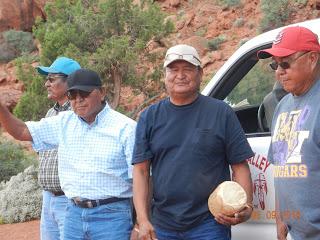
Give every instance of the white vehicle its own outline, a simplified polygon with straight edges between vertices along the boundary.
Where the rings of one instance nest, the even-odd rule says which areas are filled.
[[[271,47],[272,43],[276,36],[282,28],[279,28],[259,35],[250,40],[243,45],[231,56],[219,70],[207,85],[202,92],[203,95],[211,96],[225,101],[232,106],[244,130],[255,155],[249,162],[252,178],[254,190],[254,210],[251,218],[248,222],[232,227],[232,239],[239,240],[273,240],[277,239],[276,234],[274,194],[273,171],[273,167],[268,161],[267,154],[270,141],[270,137],[268,113],[273,113],[275,104],[281,97],[277,89],[273,91],[273,87],[275,83],[274,71],[269,67],[270,59],[258,60],[257,55],[257,51]],[[320,36],[320,18],[292,25],[305,26]],[[267,103],[268,99],[272,101]]]

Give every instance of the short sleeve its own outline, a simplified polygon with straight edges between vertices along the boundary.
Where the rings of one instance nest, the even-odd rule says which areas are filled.
[[[61,119],[59,114],[58,116],[49,117],[47,118],[43,118],[39,121],[38,122],[32,121],[25,122],[31,135],[33,140],[32,145],[35,151],[39,152],[40,151],[48,150],[57,148],[59,144],[60,123]]]
[[[276,121],[277,121],[279,109],[280,104],[278,104],[275,109],[272,121],[271,130],[271,138],[269,147],[268,152],[268,156],[267,158],[270,163],[274,164],[274,156],[273,154],[274,150],[273,148],[274,146],[272,142],[272,139],[274,135],[274,130]],[[284,98],[280,101],[282,102],[282,101]]]
[[[134,164],[142,162],[146,160],[149,160],[153,158],[153,155],[150,146],[150,128],[148,122],[147,115],[148,117],[147,111],[144,111],[140,116],[137,126],[136,130],[135,139],[134,149],[133,153],[132,164]]]
[[[125,156],[128,167],[128,178],[131,179],[132,179],[132,159],[134,143],[135,139],[135,135],[136,123],[132,121],[134,123],[130,123],[126,125],[122,138],[124,139],[123,142],[122,141]]]
[[[230,107],[228,107],[227,115],[226,128],[226,149],[227,159],[230,164],[233,164],[241,162],[253,156],[254,154],[247,140],[244,132],[236,115]]]

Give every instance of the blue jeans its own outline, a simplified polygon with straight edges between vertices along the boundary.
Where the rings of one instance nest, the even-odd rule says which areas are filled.
[[[131,205],[129,200],[120,201],[91,208],[81,208],[77,206],[70,200],[69,201],[67,207],[64,230],[64,240],[129,240],[131,232],[133,226],[132,219]]]
[[[63,240],[63,227],[64,223],[65,215],[68,199],[64,195],[55,197],[53,194],[47,191],[43,191],[43,197],[41,217],[40,226],[40,230],[41,240]]]
[[[231,240],[231,228],[220,224],[215,221],[213,217],[212,218],[211,216],[206,219],[200,224],[186,231],[173,231],[161,229],[159,227],[155,226],[156,235],[158,240]]]

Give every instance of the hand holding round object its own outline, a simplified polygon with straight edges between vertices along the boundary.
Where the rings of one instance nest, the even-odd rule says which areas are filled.
[[[215,216],[219,213],[224,214],[228,216],[232,216],[243,209],[247,206],[247,196],[245,191],[237,182],[231,181],[225,181],[218,186],[210,195],[208,201],[208,206],[211,213]]]

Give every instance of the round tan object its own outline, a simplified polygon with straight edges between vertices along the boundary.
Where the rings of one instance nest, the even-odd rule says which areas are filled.
[[[236,182],[232,181],[225,181],[218,186],[210,195],[208,201],[208,206],[211,213],[215,216],[219,213],[222,213],[228,216],[234,216],[235,213],[243,209],[246,205],[247,201],[247,197],[246,193],[242,187]]]

